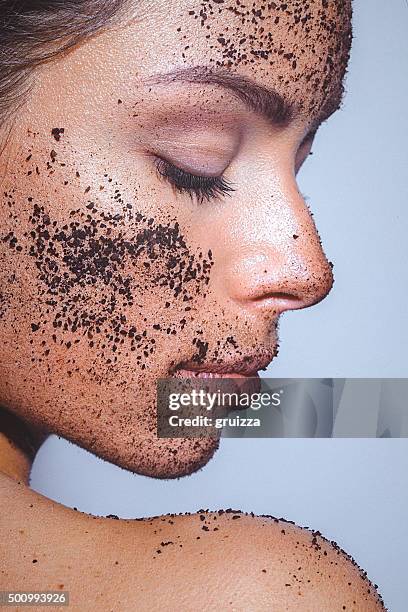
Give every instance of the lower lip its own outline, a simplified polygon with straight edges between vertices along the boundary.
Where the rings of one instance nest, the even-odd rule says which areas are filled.
[[[250,394],[259,393],[261,389],[261,380],[257,371],[250,375],[245,375],[233,372],[222,373],[210,372],[200,372],[182,369],[175,371],[173,377],[180,379],[194,379],[192,380],[202,379],[204,385],[204,380],[230,380],[231,387],[227,385],[223,391],[245,393]],[[232,382],[233,379],[236,382]]]
[[[187,378],[218,379],[238,379],[259,378],[259,374],[256,372],[249,375],[245,375],[237,373],[231,372],[227,373],[207,372],[200,372],[182,369],[179,369],[172,375],[177,378]]]

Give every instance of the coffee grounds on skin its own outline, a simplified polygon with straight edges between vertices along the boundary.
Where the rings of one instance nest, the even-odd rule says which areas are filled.
[[[301,109],[313,116],[317,116],[329,98],[340,98],[343,89],[342,82],[349,58],[351,39],[351,3],[337,0],[331,3],[319,0],[291,0],[287,2],[248,2],[244,0],[202,0],[198,8],[188,11],[187,22],[192,19],[206,31],[209,62],[216,68],[237,69],[250,66],[255,70],[275,74],[279,83]],[[176,28],[178,36],[189,39],[188,26],[182,25]],[[309,92],[307,107],[302,109],[305,91]],[[183,58],[188,61],[188,46],[184,49]]]

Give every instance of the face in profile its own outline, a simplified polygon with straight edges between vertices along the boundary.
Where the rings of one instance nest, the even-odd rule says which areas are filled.
[[[215,439],[165,440],[156,436],[156,380],[177,374],[199,372],[250,375],[267,366],[277,352],[278,317],[287,310],[307,307],[323,299],[332,286],[332,270],[324,255],[314,223],[296,184],[296,174],[310,152],[315,131],[339,105],[350,42],[350,14],[343,2],[250,3],[222,0],[185,1],[163,3],[135,2],[134,12],[34,73],[29,95],[10,123],[1,159],[2,173],[0,304],[1,328],[0,403],[35,426],[59,434],[127,469],[158,477],[174,477],[190,473],[207,463],[217,448]]]

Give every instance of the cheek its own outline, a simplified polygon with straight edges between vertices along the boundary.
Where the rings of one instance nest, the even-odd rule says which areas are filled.
[[[79,169],[57,166],[55,162],[47,162],[48,177],[40,180],[38,172],[27,170],[17,192],[7,195],[5,204],[10,212],[9,231],[2,236],[2,259],[13,263],[16,274],[2,274],[1,312],[6,318],[6,309],[10,306],[7,318],[11,326],[31,347],[31,362],[50,364],[54,359],[67,365],[66,375],[70,376],[82,369],[89,376],[100,377],[108,365],[112,374],[128,360],[141,371],[149,367],[149,360],[157,360],[157,352],[173,342],[192,320],[199,300],[205,297],[213,263],[211,254],[191,248],[176,218],[161,213],[158,217],[148,216],[139,211],[138,199],[145,203],[150,194],[146,191],[133,198],[124,196],[118,184],[106,172],[98,179],[99,189],[72,187],[81,175]]]

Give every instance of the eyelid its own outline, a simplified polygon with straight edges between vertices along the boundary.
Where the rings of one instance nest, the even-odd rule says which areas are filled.
[[[199,167],[189,163],[185,160],[177,159],[170,154],[155,150],[149,152],[149,155],[155,159],[160,159],[186,173],[199,177],[217,178],[223,175],[231,163],[231,158],[224,158],[222,164],[218,164],[218,168],[213,170],[208,168],[209,162],[208,161],[208,157],[203,156],[203,160],[200,161],[196,160]],[[206,164],[204,160],[208,162]]]

